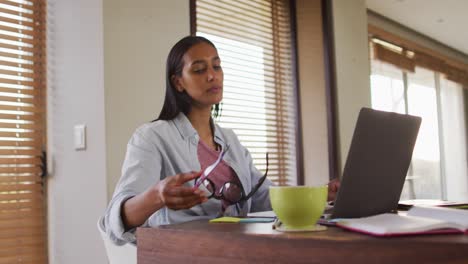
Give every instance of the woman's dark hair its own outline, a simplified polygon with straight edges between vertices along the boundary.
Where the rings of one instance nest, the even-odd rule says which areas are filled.
[[[180,92],[176,89],[172,81],[172,76],[181,76],[184,65],[183,57],[188,50],[195,45],[201,43],[207,43],[216,49],[214,44],[206,38],[198,36],[187,36],[178,41],[172,48],[169,53],[166,64],[166,91],[164,103],[159,117],[153,121],[162,120],[170,120],[176,117],[181,111],[186,115],[191,111],[192,98],[188,95],[186,91]],[[215,104],[213,111],[213,115],[217,118],[219,111],[219,104]]]

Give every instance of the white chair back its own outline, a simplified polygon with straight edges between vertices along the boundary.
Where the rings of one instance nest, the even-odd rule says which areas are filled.
[[[106,251],[109,263],[110,264],[137,264],[137,249],[135,245],[129,243],[120,246],[115,244],[110,240],[106,234],[104,229],[103,218],[100,218],[97,225],[105,246]]]

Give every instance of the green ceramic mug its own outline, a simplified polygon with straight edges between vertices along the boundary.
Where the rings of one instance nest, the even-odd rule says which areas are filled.
[[[324,186],[270,186],[269,191],[270,199],[273,210],[286,229],[306,229],[315,226],[318,219],[319,219],[325,208],[327,199],[328,187]]]

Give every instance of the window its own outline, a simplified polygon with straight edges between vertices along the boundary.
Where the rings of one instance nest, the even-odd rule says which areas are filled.
[[[32,1],[18,0],[0,1],[0,263],[47,263],[45,206],[44,189],[42,176],[45,169],[43,165],[44,158],[43,153],[45,142],[45,109],[44,105],[45,95],[45,1],[39,0]]]
[[[464,107],[463,88],[462,84],[448,80],[447,75],[434,69],[443,69],[436,66],[430,67],[417,61],[418,51],[405,53],[404,49],[398,49],[379,40],[371,42],[371,93],[372,107],[376,109],[416,115],[422,117],[422,122],[413,154],[413,158],[402,194],[401,199],[435,199],[466,200],[468,196],[468,180],[466,150],[466,128]],[[393,53],[388,53],[391,49]]]
[[[217,122],[223,127],[233,129],[244,146],[248,148],[258,169],[263,171],[266,165],[265,152],[269,152],[269,179],[281,185],[296,185],[297,170],[296,151],[296,133],[297,101],[294,88],[294,78],[292,58],[293,52],[289,1],[271,0],[241,1],[196,0],[196,34],[206,37],[216,45],[221,59],[225,77],[224,82],[224,95],[221,107],[221,115]]]

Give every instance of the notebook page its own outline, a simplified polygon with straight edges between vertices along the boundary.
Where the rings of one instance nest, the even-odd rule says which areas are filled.
[[[464,227],[465,230],[468,229],[468,210],[457,209],[449,208],[438,207],[420,206],[413,206],[407,213],[407,215],[412,216],[416,216],[429,218],[441,220],[449,222],[456,223]]]
[[[337,225],[343,227],[362,232],[379,235],[398,234],[405,234],[418,233],[445,228],[451,228],[463,230],[463,227],[454,223],[450,223],[439,220],[427,218],[411,216],[404,216],[386,213],[368,217],[349,219],[344,219],[338,222]]]

